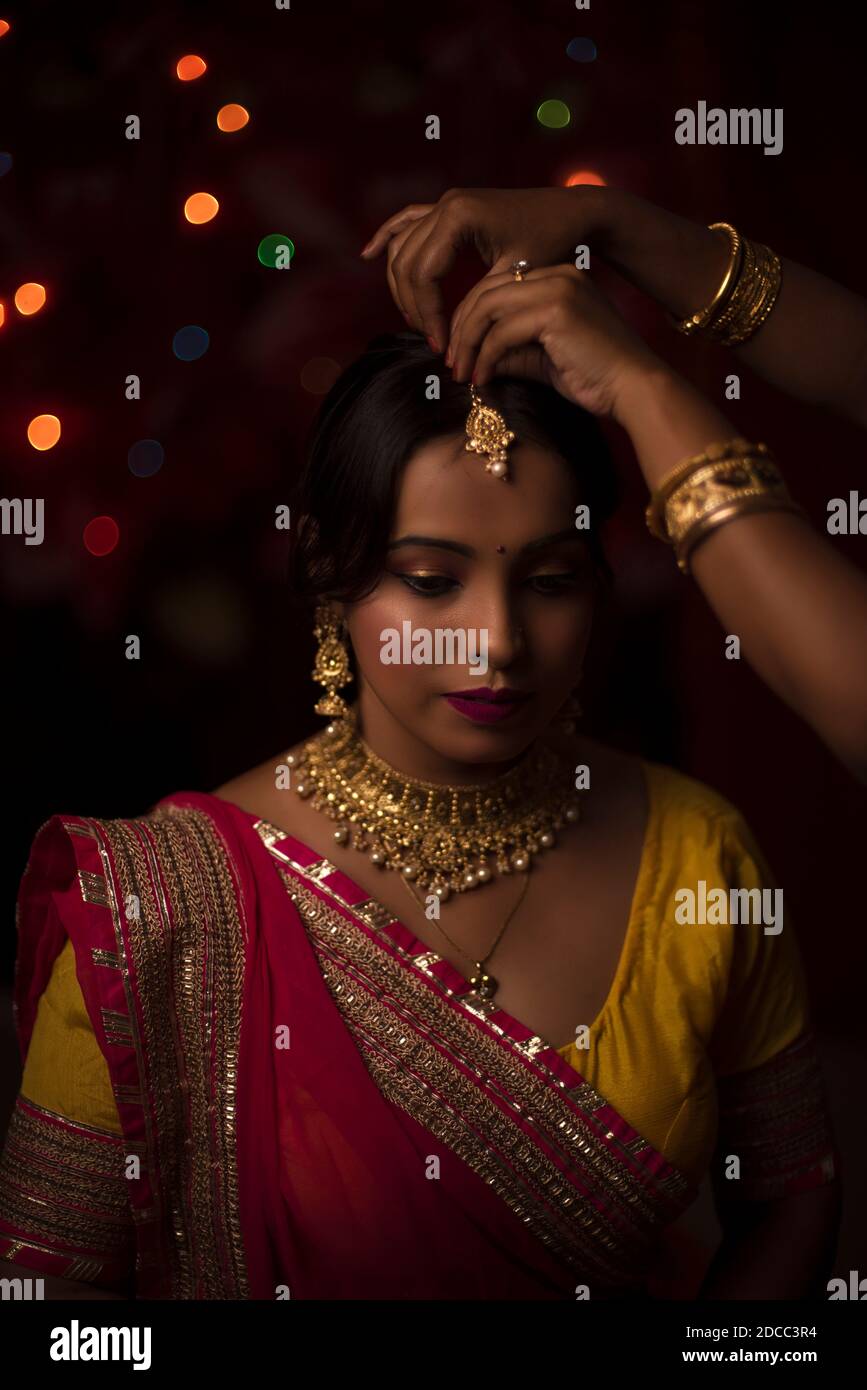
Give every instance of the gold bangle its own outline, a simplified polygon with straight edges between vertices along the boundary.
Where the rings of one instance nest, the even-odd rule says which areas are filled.
[[[712,317],[722,309],[725,301],[732,292],[739,277],[743,250],[741,238],[736,229],[728,223],[718,222],[709,225],[709,231],[723,230],[729,238],[730,246],[729,262],[719,287],[710,302],[702,309],[684,319],[679,319],[670,315],[670,320],[676,329],[688,336],[706,327]]]
[[[712,512],[687,533],[676,552],[677,564],[683,574],[690,574],[689,560],[696,547],[714,530],[730,521],[746,515],[765,513],[773,511],[785,511],[804,516],[803,509],[790,496],[771,492],[759,492],[751,496],[731,503]]]
[[[791,497],[778,467],[764,442],[753,444],[739,436],[732,440],[709,445],[703,453],[683,461],[666,475],[652,495],[646,514],[648,527],[655,536],[672,544],[679,567],[684,574],[689,573],[689,559],[696,546],[713,530],[740,516],[773,510],[784,510],[803,515],[802,510]]]
[[[745,240],[742,269],[730,298],[719,314],[705,326],[705,335],[727,347],[739,345],[753,336],[769,316],[777,300],[782,280],[782,268],[779,256],[768,247],[760,243]]]
[[[682,461],[666,474],[654,490],[646,509],[645,518],[649,531],[659,540],[666,541],[670,539],[664,520],[664,508],[675,489],[691,474],[709,463],[732,457],[741,457],[755,451],[767,453],[767,445],[752,446],[746,438],[736,437],[730,440],[709,444],[703,452]]]
[[[749,454],[709,461],[691,473],[672,493],[665,504],[665,528],[667,538],[675,548],[679,547],[687,535],[711,513],[734,502],[755,496],[773,493],[788,496],[784,480],[778,468],[768,455],[767,448],[761,452],[756,445],[750,448]]]

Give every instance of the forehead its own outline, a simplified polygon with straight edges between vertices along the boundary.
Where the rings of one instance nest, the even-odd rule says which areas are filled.
[[[486,472],[484,456],[466,451],[464,434],[429,441],[412,456],[404,468],[399,485],[392,538],[413,531],[472,542],[489,538],[516,544],[570,525],[581,491],[574,472],[557,453],[531,441],[514,443],[508,451],[509,478],[506,482]]]

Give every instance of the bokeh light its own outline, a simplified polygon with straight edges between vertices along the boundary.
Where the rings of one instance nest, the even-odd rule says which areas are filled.
[[[213,195],[204,192],[200,192],[189,196],[184,205],[184,215],[190,223],[198,225],[206,223],[215,217],[219,209],[219,203]]]
[[[216,120],[218,128],[224,132],[235,132],[246,126],[250,119],[249,113],[242,105],[235,103],[230,103],[220,108],[217,114]]]
[[[294,257],[295,251],[294,243],[286,236],[282,234],[270,234],[260,241],[257,252],[260,263],[271,268],[277,268],[279,248],[288,248],[288,252],[290,261]],[[283,264],[280,268],[287,268]],[[285,251],[282,256],[285,260]]]
[[[46,289],[37,282],[28,282],[21,285],[15,292],[14,299],[16,309],[24,316],[29,316],[38,312],[44,305],[46,301]]]
[[[177,76],[182,81],[192,81],[202,76],[207,69],[207,64],[200,56],[190,54],[181,58],[176,65]]]
[[[590,170],[579,170],[569,174],[566,178],[564,187],[571,187],[581,185],[606,186],[606,181],[601,175],[594,171]]]
[[[155,439],[144,439],[138,441],[131,446],[128,452],[128,466],[131,473],[138,477],[151,477],[161,468],[165,456],[163,446]]]
[[[184,361],[195,361],[202,357],[209,348],[209,335],[204,329],[196,325],[188,325],[176,331],[173,340],[173,351],[176,357]]]
[[[307,362],[301,370],[300,381],[303,389],[314,395],[323,395],[327,393],[340,373],[341,367],[334,359],[327,357],[314,357]]]
[[[34,449],[41,451],[49,450],[56,445],[60,438],[61,432],[61,424],[59,418],[52,414],[43,414],[33,418],[30,422],[27,429],[28,440]]]
[[[107,515],[103,515],[93,518],[85,527],[83,533],[83,540],[85,547],[90,554],[99,557],[105,556],[116,548],[119,538],[119,528],[115,519]]]
[[[536,112],[538,122],[547,128],[558,129],[563,128],[571,122],[571,113],[567,104],[558,99],[550,99],[541,103]]]
[[[10,30],[10,25],[8,21],[0,19],[0,39]]]
[[[597,49],[594,41],[587,38],[573,38],[567,46],[566,51],[568,58],[578,62],[590,62],[595,60],[597,56]]]
[[[4,326],[6,314],[5,311],[5,306],[4,302],[0,299],[0,327]]]
[[[13,162],[11,153],[7,152],[0,152],[0,178],[11,170]]]

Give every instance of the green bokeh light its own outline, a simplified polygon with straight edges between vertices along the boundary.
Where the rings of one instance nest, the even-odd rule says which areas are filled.
[[[277,263],[279,248],[288,246],[290,262],[295,253],[294,245],[290,238],[282,234],[270,234],[260,241],[257,252],[260,263],[269,268],[277,268]],[[284,265],[278,268],[284,269],[288,267]]]
[[[536,112],[537,120],[544,126],[554,129],[558,129],[569,125],[571,118],[570,108],[563,102],[557,99],[550,99],[541,103]]]

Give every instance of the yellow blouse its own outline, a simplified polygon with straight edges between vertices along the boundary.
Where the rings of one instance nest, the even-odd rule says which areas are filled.
[[[803,967],[793,928],[786,919],[779,934],[767,933],[761,924],[680,924],[675,917],[678,890],[747,888],[772,888],[773,879],[742,817],[727,801],[704,785],[662,766],[644,763],[649,793],[648,827],[622,952],[607,1001],[589,1030],[587,1048],[569,1044],[559,1052],[640,1133],[679,1169],[699,1183],[710,1162],[717,1132],[716,1078],[757,1068],[797,1038],[809,1024],[809,1006]],[[78,1121],[121,1133],[107,1066],[92,1029],[77,980],[73,947],[67,940],[41,998],[21,1086],[22,1094],[37,1104]]]

